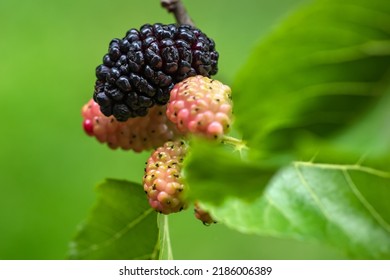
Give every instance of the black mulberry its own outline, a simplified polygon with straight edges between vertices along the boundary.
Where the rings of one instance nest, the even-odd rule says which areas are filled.
[[[103,58],[103,63],[96,68],[96,80],[93,98],[99,105],[101,112],[108,117],[112,115],[119,121],[125,121],[130,118],[147,115],[149,107],[157,105],[164,105],[168,102],[171,89],[177,83],[191,76],[200,75],[209,77],[217,73],[218,53],[215,49],[215,43],[198,29],[189,25],[180,25],[146,24],[141,27],[139,31],[131,28],[123,39],[114,39],[110,42],[108,52]]]

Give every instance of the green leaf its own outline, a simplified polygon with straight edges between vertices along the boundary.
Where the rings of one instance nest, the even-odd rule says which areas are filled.
[[[193,200],[212,201],[216,203],[222,203],[226,197],[238,197],[245,200],[251,200],[259,195],[261,195],[268,181],[272,176],[275,171],[271,168],[250,162],[242,161],[239,152],[234,152],[219,145],[199,140],[191,142],[191,151],[185,160],[184,171],[188,183],[190,188],[189,196]]]
[[[380,99],[377,105],[369,110],[368,114],[357,123],[349,127],[344,133],[340,134],[333,138],[330,144],[334,147],[336,147],[340,150],[350,151],[359,154],[359,152],[364,151],[363,157],[367,165],[367,160],[371,160],[370,165],[371,166],[377,163],[370,159],[375,159],[382,167],[380,168],[386,168],[386,170],[390,170],[390,130],[388,129],[390,117],[390,90],[388,90],[386,95]]]
[[[299,11],[288,19],[273,33],[256,47],[236,79],[233,89],[233,95],[237,128],[242,132],[253,152],[264,154],[305,148],[309,142],[314,146],[317,140],[328,139],[354,123],[385,94],[390,78],[390,2],[386,0],[319,0]]]
[[[383,96],[378,104],[370,109],[359,121],[347,128],[341,133],[329,140],[315,143],[303,142],[301,147],[298,147],[301,158],[314,160],[317,162],[325,162],[335,164],[348,164],[352,162],[357,163],[364,161],[365,165],[385,170],[390,172],[390,131],[388,128],[388,120],[390,120],[390,89],[387,95]]]
[[[70,259],[157,259],[159,252],[159,233],[157,225],[157,213],[150,207],[148,203],[141,185],[125,181],[109,179],[97,186],[98,199],[85,222],[81,226],[71,244],[70,255]]]
[[[352,258],[390,259],[390,205],[388,201],[390,196],[390,173],[359,165],[344,165],[318,164],[307,162],[294,162],[293,164],[281,170],[271,181],[263,195],[257,196],[255,200],[249,201],[238,198],[228,197],[221,203],[207,201],[204,205],[217,220],[232,228],[242,232],[307,240],[313,240],[331,244],[344,251]],[[258,187],[263,187],[260,181]]]

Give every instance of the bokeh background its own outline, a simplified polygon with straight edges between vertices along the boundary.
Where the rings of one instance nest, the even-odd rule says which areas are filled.
[[[81,221],[85,218],[95,199],[94,186],[107,177],[140,182],[143,174],[144,163],[149,153],[136,154],[132,152],[113,151],[84,134],[81,125],[80,107],[92,97],[94,81],[94,69],[101,61],[110,40],[115,37],[123,37],[128,29],[155,22],[170,23],[174,21],[173,17],[160,7],[158,0],[124,0],[104,1],[70,0],[66,1],[28,0],[0,0],[0,114],[1,118],[0,143],[0,259],[63,259],[67,257],[68,245]],[[233,83],[235,75],[249,56],[251,47],[275,27],[277,23],[298,7],[310,0],[250,0],[230,1],[222,0],[184,0],[185,5],[199,28],[215,39],[220,56],[218,79],[229,85]],[[192,210],[170,216],[170,227],[174,258],[179,259],[334,259],[343,258],[342,254],[335,249],[312,243],[246,235],[231,230],[220,224],[206,227],[193,218]]]

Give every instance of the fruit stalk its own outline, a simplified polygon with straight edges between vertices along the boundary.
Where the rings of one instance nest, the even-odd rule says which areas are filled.
[[[183,4],[180,0],[160,0],[161,6],[167,10],[169,12],[174,14],[177,23],[180,24],[187,24],[192,26],[196,26],[195,25],[190,17],[187,12]]]

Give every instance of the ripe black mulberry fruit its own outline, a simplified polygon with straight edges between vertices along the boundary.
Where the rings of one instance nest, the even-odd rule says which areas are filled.
[[[123,39],[114,39],[109,43],[108,53],[104,55],[102,64],[96,68],[96,80],[93,98],[100,106],[101,112],[106,116],[113,116],[119,121],[125,121],[130,118],[147,115],[149,108],[158,105],[164,105],[168,102],[171,90],[175,84],[191,76],[200,75],[209,77],[217,73],[218,53],[215,49],[215,43],[198,29],[189,25],[181,25],[145,24],[139,30],[131,28]]]

